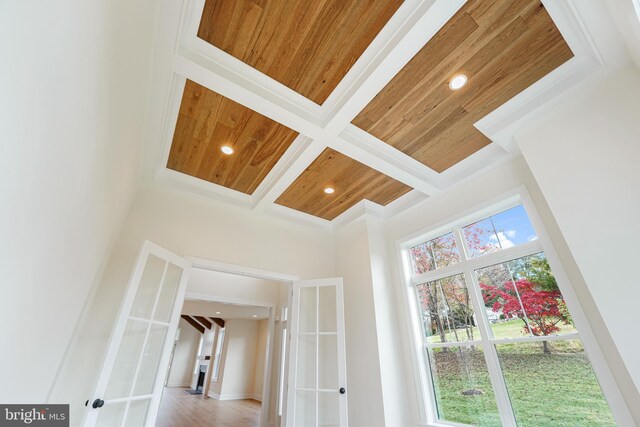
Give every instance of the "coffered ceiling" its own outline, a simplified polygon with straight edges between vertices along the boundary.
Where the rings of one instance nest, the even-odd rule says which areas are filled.
[[[322,218],[331,220],[347,210],[360,201],[366,199],[384,206],[410,191],[410,187],[399,182],[332,149],[326,148],[276,201],[278,204]],[[328,195],[324,189],[330,189],[334,192]]]
[[[184,91],[167,166],[170,169],[183,173],[248,194],[252,194],[298,134],[284,126],[187,79]],[[226,155],[221,150],[222,146],[233,147],[234,155]]]
[[[362,209],[386,216],[440,192],[507,157],[519,155],[510,135],[515,126],[565,89],[572,76],[584,76],[599,60],[571,0],[542,3],[538,0],[410,0],[402,1],[322,0],[315,2],[282,0],[179,0],[175,10],[166,10],[166,33],[156,61],[169,69],[157,98],[166,100],[149,124],[158,123],[155,145],[159,162],[154,167],[154,181],[174,185],[254,210],[321,226],[339,225]],[[452,89],[452,78],[464,74],[467,85]]]
[[[402,3],[402,0],[369,1],[357,0],[316,0],[312,1],[298,0],[206,0],[198,32],[199,37],[313,101],[322,104]]]
[[[358,115],[354,120],[354,124],[438,172],[442,172],[490,143],[490,139],[475,128],[473,124],[491,112],[572,57],[572,52],[540,1],[486,0],[469,0]],[[468,79],[468,84],[459,90],[451,90],[448,83],[455,74],[464,74]]]

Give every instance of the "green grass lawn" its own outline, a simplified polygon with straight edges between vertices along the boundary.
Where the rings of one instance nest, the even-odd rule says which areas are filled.
[[[519,427],[612,427],[616,425],[579,340],[550,342],[551,354],[543,354],[541,343],[521,343],[497,345],[498,352]],[[472,349],[461,347],[453,347],[448,352],[443,349],[434,349],[430,351],[440,417],[445,420],[481,426],[497,426],[501,425],[483,354],[481,348]],[[471,389],[482,391],[477,395],[463,395],[462,392]],[[513,325],[504,325],[505,333]]]
[[[491,326],[494,337],[498,339],[505,338],[512,338],[525,336],[524,333],[524,324],[522,320],[518,319],[513,319],[492,324]],[[456,341],[455,336],[457,332],[459,342],[460,341],[467,341],[467,332],[463,329],[457,329],[456,333],[452,332],[446,334],[447,341]],[[559,334],[576,332],[575,328],[571,325],[566,325],[561,323],[557,325],[560,329]],[[428,342],[432,342],[434,343],[441,342],[440,335],[433,335],[428,338]],[[475,340],[479,340],[480,336],[478,328],[474,326],[473,331],[473,336]]]

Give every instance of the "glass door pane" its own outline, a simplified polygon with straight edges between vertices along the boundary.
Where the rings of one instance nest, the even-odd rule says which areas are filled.
[[[316,393],[312,391],[296,391],[295,418],[294,426],[307,427],[316,427]]]
[[[126,408],[128,402],[124,401],[122,402],[116,402],[102,408],[100,410],[95,427],[107,427],[120,426],[122,422]]]
[[[135,320],[128,320],[112,372],[110,378],[108,386],[104,395],[104,399],[115,399],[129,396],[133,382],[139,356],[145,342],[147,327],[147,322]]]
[[[175,335],[179,312],[177,298],[183,296],[189,262],[149,242],[145,242],[138,263],[135,268],[114,333],[97,385],[95,395],[91,400],[99,399],[104,401],[103,408],[90,408],[85,421],[86,426],[100,425],[111,426],[142,426],[155,420],[155,413],[150,414],[150,408],[158,408],[153,399],[160,400],[161,382],[168,364],[171,347],[171,338]]]
[[[344,352],[344,334],[342,306],[342,291],[340,279],[327,279],[323,281],[310,281],[304,286],[294,287],[293,308],[298,310],[292,315],[292,332],[296,338],[292,348],[291,375],[293,381],[289,396],[293,401],[288,404],[287,426],[333,426],[346,425],[346,396],[339,391],[346,386]]]
[[[298,361],[296,379],[297,377],[296,386],[297,388],[306,389],[316,389],[316,362],[317,348],[316,343],[317,339],[316,335],[299,334],[298,341]]]
[[[137,318],[150,319],[162,278],[163,278],[166,262],[160,258],[153,255],[149,255],[137,290],[136,295],[130,315]]]
[[[326,392],[320,391],[318,395],[318,426],[327,427],[339,427],[339,407],[340,403],[339,398],[340,395],[336,392]]]
[[[142,357],[136,382],[133,393],[134,396],[141,395],[152,394],[159,367],[159,364],[167,334],[168,326],[162,325],[152,324],[149,333],[145,348]]]
[[[126,420],[124,424],[125,427],[133,427],[144,426],[147,419],[148,414],[148,410],[151,400],[152,399],[145,399],[141,400],[136,400],[131,402],[128,411]]]
[[[339,390],[338,367],[338,360],[337,337],[334,333],[330,335],[318,335],[318,388],[320,389]]]
[[[337,331],[336,326],[336,291],[335,287],[325,286],[318,288],[318,298],[319,302],[318,306],[319,310],[318,309],[319,332],[330,332],[334,333]]]

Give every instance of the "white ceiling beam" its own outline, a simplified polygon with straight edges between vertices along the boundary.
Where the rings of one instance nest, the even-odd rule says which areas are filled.
[[[411,187],[427,195],[433,195],[438,194],[441,190],[427,181],[408,170],[408,168],[396,162],[396,159],[383,152],[375,153],[370,150],[369,147],[360,145],[341,138],[337,138],[329,141],[329,146],[339,152],[390,177]]]
[[[362,110],[415,55],[446,23],[466,2],[466,0],[425,0],[409,2],[405,5],[412,10],[398,28],[391,34],[380,34],[365,52],[359,61],[358,67],[354,66],[345,79],[345,85],[349,84],[348,88],[338,86],[335,91],[337,95],[334,99],[329,99],[327,103],[331,102],[330,111],[330,119],[324,128],[331,129],[344,129]],[[359,73],[357,79],[349,76],[352,72]]]
[[[328,146],[324,140],[313,140],[307,137],[299,136],[281,158],[256,190],[253,195],[257,199],[253,208],[256,211],[262,212],[272,204],[320,154]]]
[[[345,132],[345,128],[352,127],[346,113],[359,104],[366,105],[375,95],[447,21],[467,0],[409,0],[404,3],[356,63],[322,107],[196,36],[197,28],[204,4],[203,0],[190,0],[184,11],[181,38],[174,60],[174,71],[222,95],[278,122],[313,140],[292,145],[254,194],[257,200],[253,209],[261,211],[274,201],[328,145],[344,154],[428,195],[436,194],[439,190],[436,183],[439,174],[371,135],[370,139],[349,137],[358,131]],[[354,93],[360,96],[357,103],[350,99]],[[398,49],[403,52],[399,60]],[[361,95],[366,93],[370,95],[366,98]]]
[[[346,144],[351,145],[360,150],[364,151],[381,159],[384,163],[399,169],[427,183],[431,184],[434,189],[439,190],[443,188],[441,181],[441,174],[390,145],[361,129],[351,124],[349,124],[340,134],[337,140],[336,149],[339,149],[339,144]],[[363,162],[368,158],[359,159],[354,157],[354,159]]]
[[[306,112],[297,105],[285,102],[280,98],[271,97],[267,90],[259,90],[260,87],[243,76],[226,69],[220,64],[211,58],[207,58],[189,49],[179,48],[179,54],[174,56],[173,63],[173,71],[211,90],[277,122],[297,132],[313,138],[319,138],[323,135],[324,130],[319,120]],[[243,64],[247,69],[252,67]]]
[[[259,211],[290,211],[273,203],[327,146],[416,189],[398,200],[398,206],[433,195],[473,173],[516,152],[511,146],[513,125],[562,92],[560,83],[569,76],[589,75],[593,70],[592,64],[602,65],[603,61],[576,9],[578,5],[572,0],[564,2],[543,1],[576,56],[570,63],[551,74],[476,124],[477,128],[495,142],[444,173],[440,174],[350,123],[364,108],[466,2],[466,0],[406,0],[341,81],[323,105],[319,105],[198,37],[197,32],[205,0],[184,0],[179,28],[175,44],[169,48],[169,39],[164,43],[167,54],[163,56],[173,71],[292,129],[300,134],[252,196],[232,197],[233,190],[208,192],[215,198],[227,199]],[[192,181],[179,184],[205,193],[216,184]],[[159,155],[157,170],[166,170],[166,156]],[[179,104],[182,91],[169,97]],[[173,9],[166,20],[171,21],[178,13]],[[174,126],[165,126],[167,135]],[[163,119],[172,121],[169,114]],[[169,180],[176,178],[162,175]],[[384,211],[390,211],[392,203]]]

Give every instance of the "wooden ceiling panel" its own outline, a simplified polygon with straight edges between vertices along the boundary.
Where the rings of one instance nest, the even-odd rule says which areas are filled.
[[[569,47],[539,0],[469,0],[360,113],[352,123],[437,171],[442,172],[492,142],[472,125],[574,56]],[[447,86],[452,76],[461,73],[468,76],[468,84],[460,90],[453,91]]]
[[[252,194],[293,141],[298,134],[286,127],[187,79],[167,165],[169,169],[184,173],[247,194]],[[229,145],[236,151],[231,155],[224,155],[219,148],[224,145]]]
[[[206,0],[198,32],[199,37],[319,104],[323,103],[402,3],[402,0],[314,0]]]
[[[411,188],[377,171],[327,147],[320,155],[275,202],[278,204],[319,217],[329,220],[333,219],[360,201],[366,199],[382,205],[386,205],[411,190]],[[327,187],[335,188],[335,194],[326,194],[323,190]]]

